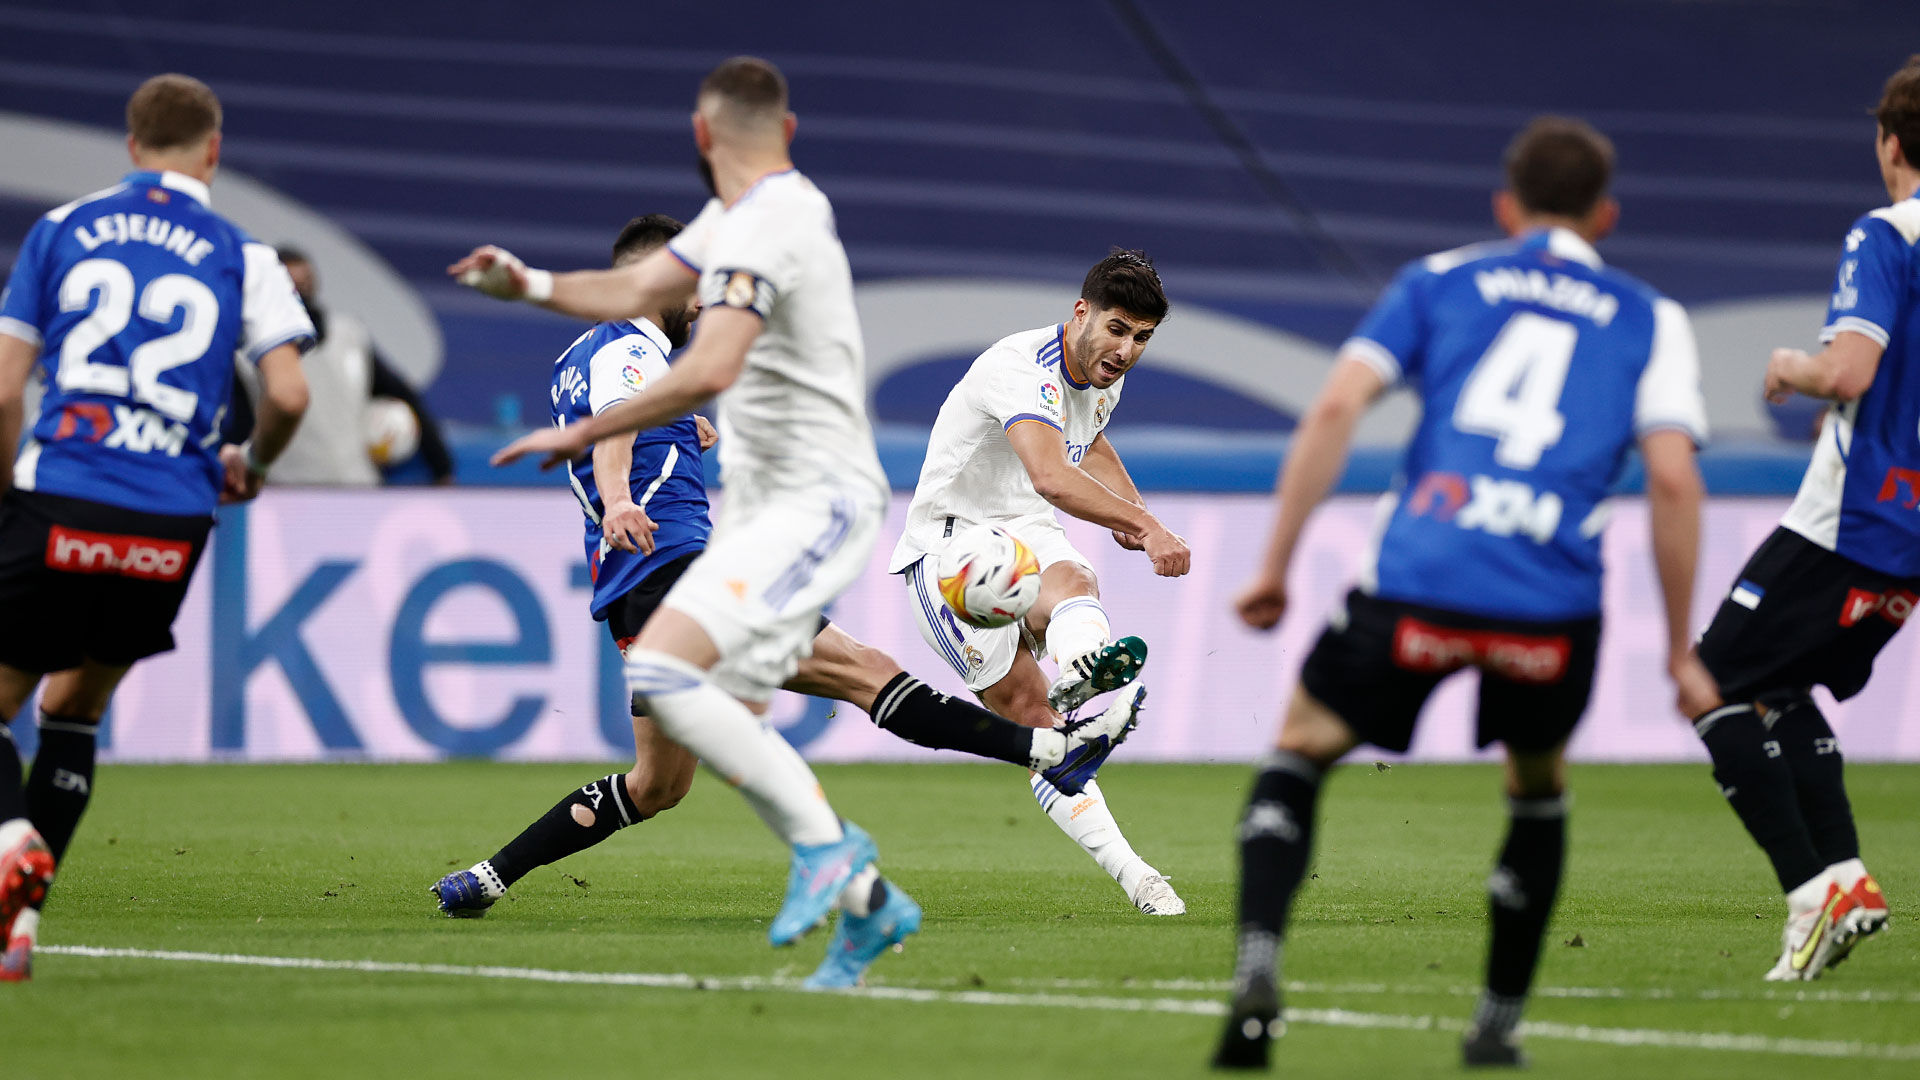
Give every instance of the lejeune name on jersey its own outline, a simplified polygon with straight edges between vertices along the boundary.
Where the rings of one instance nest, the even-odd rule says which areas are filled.
[[[138,243],[149,244],[175,254],[192,266],[198,266],[216,247],[212,241],[202,237],[194,230],[161,217],[138,213],[117,212],[95,218],[90,224],[81,224],[72,231],[75,239],[87,252],[94,252],[103,245]]]

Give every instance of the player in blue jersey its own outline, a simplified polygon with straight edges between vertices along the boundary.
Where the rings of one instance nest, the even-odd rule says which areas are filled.
[[[299,355],[314,331],[275,252],[213,212],[209,189],[221,151],[220,102],[204,84],[183,75],[161,75],[142,84],[126,107],[133,171],[118,184],[46,213],[24,239],[0,308],[0,461],[12,483],[0,503],[0,941],[6,942],[0,980],[27,979],[42,901],[91,793],[97,727],[116,686],[135,662],[174,647],[170,629],[206,540],[216,503],[251,498],[307,406]],[[218,435],[237,356],[258,365],[264,389],[251,445],[222,446]],[[41,682],[38,753],[23,788],[19,759],[6,726]],[[36,363],[46,386],[39,418],[16,455],[23,419],[22,394]]]
[[[1600,544],[1607,493],[1636,443],[1645,459],[1654,551],[1665,602],[1670,670],[1687,704],[1711,695],[1711,680],[1689,652],[1688,624],[1702,492],[1694,452],[1706,429],[1694,342],[1682,307],[1605,263],[1592,247],[1617,221],[1618,207],[1606,193],[1614,156],[1609,141],[1582,122],[1543,116],[1519,134],[1506,153],[1507,188],[1495,197],[1496,218],[1512,239],[1436,254],[1406,266],[1341,349],[1327,383],[1297,430],[1278,485],[1279,514],[1264,564],[1237,601],[1240,618],[1257,629],[1273,628],[1287,608],[1287,572],[1303,527],[1339,476],[1356,419],[1386,389],[1404,381],[1422,399],[1423,415],[1403,460],[1401,489],[1385,498],[1379,535],[1361,577],[1309,655],[1272,753],[1261,765],[1239,830],[1242,872],[1238,956],[1230,1018],[1214,1062],[1222,1068],[1264,1067],[1279,1011],[1278,956],[1290,905],[1307,872],[1319,793],[1326,770],[1360,742],[1405,751],[1424,703],[1441,680],[1469,666],[1480,671],[1477,744],[1503,743],[1511,821],[1489,885],[1492,927],[1485,988],[1462,1047],[1468,1065],[1518,1065],[1514,1035],[1561,878],[1566,814],[1562,751],[1589,699],[1600,632]]]
[[[1862,861],[1836,736],[1809,693],[1819,683],[1843,701],[1866,685],[1876,656],[1920,603],[1920,376],[1920,324],[1915,307],[1920,271],[1920,55],[1889,79],[1877,110],[1877,160],[1892,205],[1860,217],[1846,235],[1818,355],[1775,349],[1766,374],[1766,394],[1777,403],[1795,392],[1831,401],[1812,460],[1792,507],[1739,574],[1697,647],[1721,694],[1708,710],[1689,713],[1710,753],[1720,790],[1771,861],[1788,904],[1781,956],[1765,978],[1777,982],[1814,979],[1888,921],[1887,901]]]
[[[711,528],[701,455],[718,437],[704,418],[690,415],[657,427],[598,440],[590,453],[569,462],[569,480],[584,513],[586,553],[594,584],[591,609],[624,653],[709,540]],[[1028,728],[930,689],[888,657],[822,620],[822,628],[787,689],[848,702],[868,712],[880,727],[920,745],[966,752],[1031,768],[1061,789],[1077,795],[1136,722],[1138,699],[1131,698],[1091,719],[1061,728]],[[659,729],[635,704],[636,760],[628,774],[605,776],[572,791],[489,859],[443,877],[432,889],[443,912],[460,917],[482,916],[525,873],[598,843],[620,829],[672,809],[690,789],[698,759]],[[641,393],[667,375],[669,354],[686,343],[697,308],[677,307],[628,320],[601,323],[579,337],[555,363],[551,391],[553,421],[560,426],[579,423]],[[659,249],[683,230],[675,219],[657,213],[630,221],[613,244],[613,267],[631,266]],[[604,476],[624,481],[601,486]]]

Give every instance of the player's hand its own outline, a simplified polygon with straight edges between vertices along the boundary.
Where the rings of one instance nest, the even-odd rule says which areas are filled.
[[[539,466],[543,471],[573,460],[587,452],[593,442],[586,434],[586,424],[573,424],[565,427],[548,428],[536,431],[520,438],[494,454],[489,462],[497,468],[531,455],[541,455]]]
[[[548,299],[552,293],[552,274],[546,271],[530,269],[516,256],[502,248],[488,244],[475,249],[472,253],[448,267],[448,273],[462,284],[493,297],[507,301],[530,300],[537,302]]]
[[[699,447],[703,452],[713,447],[717,442],[719,438],[717,430],[711,421],[704,416],[695,414],[693,418],[695,422]]]
[[[1799,368],[1810,359],[1803,350],[1788,348],[1776,348],[1772,353],[1766,373],[1764,392],[1767,401],[1776,405],[1784,404],[1795,392],[1794,387],[1786,381],[1785,375],[1790,371]]]
[[[1145,551],[1145,542],[1143,536],[1116,529],[1112,531],[1112,536],[1117,545],[1128,550]]]
[[[653,533],[659,527],[635,504],[629,502],[608,511],[602,522],[603,534],[611,547],[631,553],[651,555],[655,548]]]
[[[1280,621],[1289,605],[1284,577],[1262,574],[1245,585],[1235,600],[1235,611],[1248,627],[1260,630],[1272,630]]]
[[[221,447],[219,457],[224,473],[219,501],[222,505],[248,501],[256,497],[260,492],[264,478],[250,467],[246,449],[239,445],[229,444]]]
[[[1168,530],[1162,525],[1155,525],[1143,536],[1141,548],[1149,558],[1156,574],[1165,577],[1176,577],[1185,575],[1190,569],[1190,551],[1184,539]]]
[[[1717,682],[1694,653],[1690,652],[1670,660],[1669,671],[1676,685],[1676,706],[1684,718],[1692,721],[1724,704]]]

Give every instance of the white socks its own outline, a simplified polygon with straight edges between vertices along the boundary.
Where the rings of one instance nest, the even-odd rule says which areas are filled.
[[[1037,773],[1061,764],[1064,760],[1068,747],[1067,736],[1058,729],[1032,728],[1029,768]]]
[[[632,692],[644,699],[646,711],[665,734],[698,756],[709,769],[740,790],[768,826],[790,845],[815,845],[839,842],[844,831],[809,767],[783,738],[733,697],[715,687],[701,669],[669,654],[635,648],[628,651],[627,678]]]
[[[1110,621],[1099,600],[1091,596],[1074,596],[1060,602],[1050,612],[1045,644],[1049,658],[1065,673],[1068,663],[1108,643],[1112,640]]]
[[[1834,874],[1830,869],[1803,883],[1788,893],[1786,897],[1790,913],[1798,914],[1818,909],[1825,901],[1829,887],[1834,881]]]
[[[489,860],[484,860],[470,868],[480,884],[483,895],[489,900],[497,901],[506,894],[507,888],[502,879]]]
[[[1117,881],[1130,900],[1142,879],[1156,871],[1135,853],[1121,832],[1096,782],[1089,781],[1080,795],[1070,796],[1060,792],[1037,774],[1030,780],[1035,797],[1051,820],[1092,857]]]
[[[1856,857],[1832,865],[1826,870],[1843,892],[1850,891],[1863,877],[1867,876],[1867,871],[1862,860]]]

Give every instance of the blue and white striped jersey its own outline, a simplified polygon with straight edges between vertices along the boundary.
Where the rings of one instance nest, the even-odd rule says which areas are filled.
[[[1796,498],[1781,524],[1834,553],[1882,572],[1905,577],[1920,576],[1920,319],[1915,318],[1916,297],[1920,295],[1920,194],[1859,218],[1846,236],[1821,341],[1829,342],[1844,331],[1864,335],[1885,348],[1873,381],[1862,398],[1828,411],[1815,451]]]
[[[590,453],[571,463],[569,478],[585,517],[585,546],[594,585],[590,608],[596,618],[604,618],[605,609],[664,563],[705,546],[712,527],[696,423],[689,415],[661,427],[644,430],[634,436],[633,463],[626,483],[636,504],[658,525],[651,556],[625,552],[606,545],[601,527],[604,508]],[[551,391],[553,421],[560,426],[590,417],[641,392],[668,372],[671,343],[648,319],[602,323],[581,336],[556,360]]]
[[[1570,230],[1557,228],[1428,257],[1405,267],[1342,350],[1371,364],[1390,383],[1406,380],[1423,401],[1423,416],[1403,459],[1403,490],[1388,496],[1375,552],[1362,576],[1362,589],[1386,598],[1469,614],[1534,621],[1584,618],[1600,612],[1600,541],[1607,493],[1639,435],[1672,427],[1701,442],[1707,433],[1695,345],[1685,309],[1630,276],[1606,266],[1591,246]]]
[[[15,462],[15,486],[157,514],[202,515],[214,510],[223,481],[218,455],[219,429],[232,385],[236,353],[253,362],[278,345],[312,343],[314,330],[275,251],[213,212],[207,185],[179,173],[133,172],[119,185],[48,212],[28,231],[0,304],[0,332],[42,348],[38,366],[46,385],[40,417]]]

